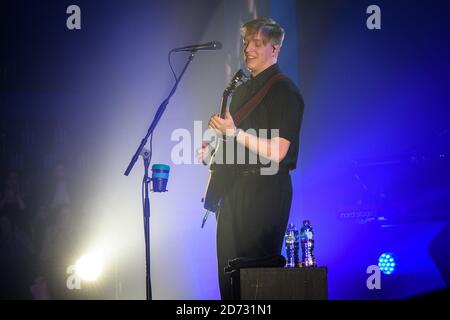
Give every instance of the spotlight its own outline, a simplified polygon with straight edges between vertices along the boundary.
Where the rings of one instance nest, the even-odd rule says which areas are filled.
[[[394,254],[392,253],[382,253],[378,260],[378,266],[383,273],[387,275],[389,275],[393,273],[397,264],[397,260]]]
[[[95,252],[91,252],[83,256],[77,261],[76,266],[76,271],[79,276],[82,280],[89,281],[95,281],[100,275],[102,271],[103,263],[103,259],[99,254]]]

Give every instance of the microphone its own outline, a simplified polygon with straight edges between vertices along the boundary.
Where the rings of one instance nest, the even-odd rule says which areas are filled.
[[[206,43],[197,45],[193,45],[177,48],[170,50],[174,52],[188,51],[207,50],[219,50],[222,48],[222,44],[220,42],[216,41]]]

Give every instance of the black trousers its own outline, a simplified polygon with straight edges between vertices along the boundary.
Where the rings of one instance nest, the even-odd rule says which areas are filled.
[[[236,176],[232,184],[227,190],[218,213],[217,238],[218,271],[221,296],[223,300],[232,300],[231,280],[230,275],[224,272],[224,268],[228,265],[228,261],[238,257],[253,258],[258,258],[266,256],[280,254],[289,217],[292,198],[292,187],[291,178],[288,172],[272,175]]]

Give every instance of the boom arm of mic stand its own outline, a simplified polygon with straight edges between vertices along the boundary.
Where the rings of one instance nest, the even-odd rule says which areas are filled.
[[[146,144],[150,135],[152,134],[155,128],[163,114],[168,104],[171,97],[172,97],[176,90],[180,81],[184,74],[189,64],[193,60],[196,50],[192,50],[180,75],[174,85],[170,93],[166,99],[161,103],[149,128],[146,135],[142,140],[140,144],[132,158],[124,174],[125,176],[129,175],[140,155],[143,148]]]

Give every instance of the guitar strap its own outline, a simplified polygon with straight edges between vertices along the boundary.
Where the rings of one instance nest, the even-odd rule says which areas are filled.
[[[277,82],[288,77],[282,73],[277,73],[270,78],[255,95],[251,98],[236,112],[232,115],[235,125],[238,126],[243,122],[260,103],[266,95],[272,86]]]

